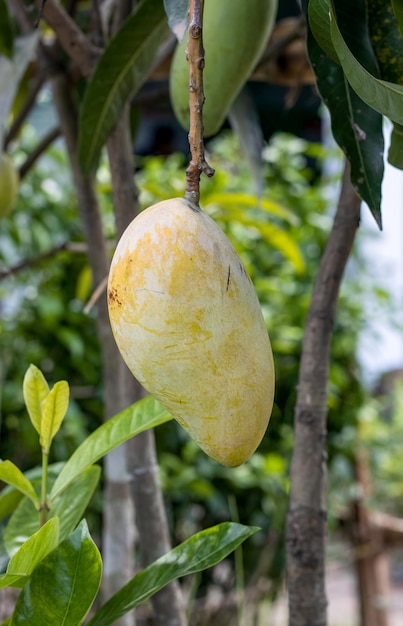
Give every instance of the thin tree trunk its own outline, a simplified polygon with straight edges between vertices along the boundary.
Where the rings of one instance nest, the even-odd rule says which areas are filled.
[[[133,567],[132,557],[133,553],[134,525],[131,496],[124,454],[119,450],[114,450],[105,460],[103,553],[104,570],[103,575],[103,594],[108,597],[125,584],[132,573]],[[69,84],[65,76],[61,74],[52,78],[52,88],[55,105],[66,144],[78,198],[78,206],[85,236],[88,246],[88,255],[93,277],[93,283],[96,287],[106,278],[109,267],[109,262],[98,202],[92,178],[83,176],[78,159],[77,142],[78,133],[77,124],[77,112],[70,94]],[[106,420],[122,409],[126,408],[124,370],[122,361],[111,331],[107,309],[106,294],[97,300],[97,314],[96,321],[101,351]],[[120,626],[129,626],[134,622],[125,616],[115,623]]]
[[[159,479],[158,465],[156,456],[154,430],[147,430],[126,443],[128,470],[132,480],[131,484],[139,542],[141,565],[145,566],[170,550],[171,546],[167,521]],[[139,211],[138,194],[134,178],[134,161],[132,144],[130,139],[129,110],[127,105],[115,128],[108,139],[107,146],[111,170],[117,234],[119,238],[127,226]],[[173,583],[151,598],[154,616],[153,621],[155,626],[186,626],[179,583]],[[144,391],[135,380],[129,370],[125,368],[125,393],[129,404],[134,402],[144,395]]]
[[[327,604],[325,588],[326,490],[326,434],[328,369],[330,346],[333,330],[338,294],[345,267],[352,249],[356,231],[359,225],[361,202],[351,185],[348,166],[345,167],[337,211],[327,245],[319,266],[305,328],[295,411],[295,440],[291,471],[291,489],[287,525],[286,549],[289,602],[289,626],[325,626],[327,622],[326,611]]]

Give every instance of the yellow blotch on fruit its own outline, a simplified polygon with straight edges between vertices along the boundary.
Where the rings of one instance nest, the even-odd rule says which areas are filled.
[[[17,197],[19,186],[19,178],[18,173],[11,159],[7,154],[3,153],[0,157],[0,218],[6,217],[12,209],[15,203]]]
[[[260,443],[269,422],[274,397],[274,366],[269,338],[255,290],[240,258],[228,239],[216,223],[198,207],[183,199],[176,198],[153,205],[136,217],[128,227],[119,242],[111,264],[108,286],[108,302],[111,325],[119,349],[129,368],[142,385],[162,403],[208,455],[226,466],[237,466],[248,459]]]

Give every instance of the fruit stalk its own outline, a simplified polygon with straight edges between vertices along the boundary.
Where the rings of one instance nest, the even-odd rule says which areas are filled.
[[[214,176],[214,170],[210,167],[205,158],[203,135],[203,120],[202,113],[204,101],[203,79],[204,59],[204,52],[202,34],[203,6],[203,0],[190,0],[189,16],[190,20],[188,42],[186,50],[186,57],[189,64],[189,96],[190,118],[189,143],[191,154],[191,160],[186,171],[186,199],[197,205],[199,204],[200,195],[199,186],[202,172],[209,177]]]

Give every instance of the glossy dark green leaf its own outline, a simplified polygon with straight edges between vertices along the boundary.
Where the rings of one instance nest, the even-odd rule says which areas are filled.
[[[75,451],[66,463],[55,482],[50,494],[51,504],[55,499],[84,469],[96,462],[111,450],[139,433],[171,420],[172,416],[152,397],[148,396],[113,417],[93,432]]]
[[[402,105],[403,93],[403,86],[379,79],[364,66],[349,47],[338,25],[331,6],[331,21],[330,30],[333,43],[337,51],[340,63],[347,79],[352,87],[365,103],[380,113],[403,125],[403,109]]]
[[[390,1],[380,0],[367,0],[369,33],[380,71],[380,77],[384,80],[403,85],[403,38]],[[394,121],[391,138],[391,142],[388,154],[388,159],[391,164],[399,169],[403,169],[403,126]]]
[[[87,525],[84,520],[74,532],[54,550],[44,558],[34,570],[17,600],[15,609],[11,621],[12,626],[38,625],[43,626],[80,626],[91,607],[99,588],[102,570],[102,561],[98,550],[89,533]]]
[[[162,0],[142,0],[135,10],[112,40],[99,60],[94,74],[86,90],[80,114],[79,131],[79,158],[84,172],[88,172],[96,167],[100,152],[118,119],[124,105],[127,101],[143,84],[158,48],[169,33],[166,16]]]
[[[365,104],[350,86],[341,66],[335,63],[327,56],[310,32],[308,39],[309,56],[316,75],[318,88],[322,97],[330,112],[332,132],[336,141],[345,153],[351,165],[351,180],[357,192],[369,207],[377,223],[381,228],[381,187],[384,169],[383,156],[384,145],[382,123],[382,116],[369,105]],[[376,72],[376,63],[366,29],[365,3],[361,0],[353,5],[345,0],[337,3],[340,10],[339,21],[348,32],[349,44],[353,47],[357,46],[357,54],[372,70]],[[320,26],[315,23],[316,18],[315,5],[325,0],[310,0],[310,23],[314,30]],[[335,44],[335,48],[339,55],[339,48]]]
[[[60,540],[64,540],[76,527],[81,520],[100,480],[101,472],[101,468],[95,464],[84,469],[53,503],[50,513],[50,517],[58,516],[60,520]]]
[[[164,5],[168,20],[169,27],[180,43],[182,41],[189,23],[189,0],[164,0]]]
[[[330,29],[330,15],[328,2],[315,2],[310,1],[308,7],[309,25],[316,41],[329,58],[337,64],[339,65],[338,57],[331,38]]]
[[[7,4],[5,0],[0,0],[0,55],[3,55],[9,58],[13,57],[13,45],[14,35],[13,28],[9,13]]]
[[[201,571],[215,565],[231,553],[245,540],[260,529],[256,527],[245,526],[235,523],[223,523],[196,534],[144,569],[105,603],[88,623],[88,626],[107,626],[114,623],[118,618],[145,601],[167,584],[178,578]]]
[[[401,33],[403,34],[403,0],[391,0],[392,4],[393,11],[399,27]]]
[[[55,516],[45,524],[25,542],[21,545],[20,549],[13,555],[9,562],[6,573],[0,576],[0,588],[8,586],[23,587],[34,569],[57,545],[59,541],[59,519]]]
[[[40,524],[39,513],[32,503],[28,498],[23,498],[11,516],[4,531],[3,537],[4,545],[9,556],[12,557],[20,548],[25,541],[39,530]]]

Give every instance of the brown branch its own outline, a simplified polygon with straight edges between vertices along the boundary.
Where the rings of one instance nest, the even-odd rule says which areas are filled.
[[[326,506],[325,502],[326,488],[326,442],[327,386],[330,346],[339,290],[345,267],[351,251],[359,220],[361,203],[350,182],[348,165],[346,166],[337,210],[332,230],[318,270],[306,323],[301,358],[295,415],[295,440],[291,471],[291,489],[287,525],[287,571],[289,595],[290,626],[326,626],[325,565]]]
[[[100,55],[100,50],[91,44],[89,40],[77,26],[74,21],[68,14],[61,4],[55,0],[47,0],[42,9],[43,18],[55,32],[58,40],[63,48],[80,69],[83,75],[87,77],[91,75],[96,62]],[[41,10],[42,0],[35,0],[35,5]]]
[[[57,126],[48,132],[38,143],[34,150],[31,151],[26,159],[19,169],[19,175],[21,181],[33,166],[38,159],[43,153],[61,134],[61,130],[59,126]]]
[[[34,257],[28,258],[23,260],[11,267],[0,272],[0,281],[15,275],[20,272],[26,269],[29,269],[44,262],[49,260],[63,251],[68,250],[76,252],[78,251],[74,246],[74,245],[67,241],[57,245],[51,249]],[[80,252],[84,252],[87,250],[79,250]]]
[[[37,96],[41,89],[46,79],[46,76],[44,72],[40,72],[35,81],[27,97],[18,112],[4,139],[4,147],[6,148],[11,141],[16,137],[22,125],[26,119],[35,103]]]
[[[203,78],[203,72],[205,61],[202,34],[203,0],[190,0],[190,7],[189,14],[190,18],[188,43],[186,50],[186,55],[189,65],[189,107],[190,119],[189,142],[191,154],[191,160],[186,172],[186,190],[185,197],[195,204],[199,205],[200,193],[200,179],[202,172],[209,177],[214,176],[214,170],[210,167],[205,158],[203,136],[203,123],[202,112],[204,101]]]

